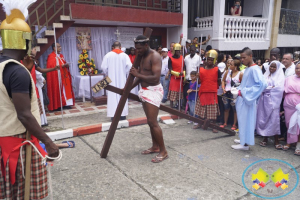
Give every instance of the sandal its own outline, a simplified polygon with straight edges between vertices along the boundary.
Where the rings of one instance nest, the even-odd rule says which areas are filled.
[[[198,125],[195,125],[194,124],[193,129],[199,129],[201,127],[198,123]]]
[[[211,131],[214,133],[218,133],[218,130],[214,129]]]
[[[300,149],[296,149],[294,153],[294,155],[300,156]]]
[[[275,148],[278,150],[282,150],[283,149],[283,145],[282,144],[279,144],[275,145]]]
[[[237,128],[236,124],[235,126],[234,124],[231,129],[232,130],[236,130]]]
[[[152,159],[151,162],[155,163],[159,163],[167,159],[168,157],[168,155],[164,156],[166,157],[158,156],[159,155],[155,156],[156,157]]]
[[[290,146],[286,145],[284,145],[282,149],[282,150],[286,151],[290,149]]]
[[[75,142],[73,141],[64,141],[61,143],[67,143],[68,145],[67,149],[68,148],[74,148],[75,146]],[[72,142],[72,146],[71,144]]]
[[[224,128],[228,125],[224,123],[225,124],[219,126],[222,128]]]
[[[260,146],[265,147],[267,146],[267,142],[261,141],[259,144]]]
[[[155,151],[151,150],[151,147],[150,149],[142,151],[141,153],[142,155],[146,155],[154,153],[158,153],[161,151],[159,150]]]

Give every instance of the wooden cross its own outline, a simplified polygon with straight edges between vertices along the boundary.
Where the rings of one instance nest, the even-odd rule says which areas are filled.
[[[131,74],[128,75],[127,81],[125,85],[123,94],[122,95],[117,108],[113,119],[109,130],[103,147],[101,153],[101,158],[106,158],[110,147],[116,130],[124,107],[129,95],[132,88],[133,82],[135,77]],[[141,56],[137,55],[134,61],[133,66],[133,67],[137,69],[140,65],[142,58]],[[153,30],[149,28],[146,28],[144,35],[145,36],[149,39],[151,35]]]
[[[114,33],[117,37],[118,42],[119,40],[120,32],[118,31],[118,27],[115,33]]]

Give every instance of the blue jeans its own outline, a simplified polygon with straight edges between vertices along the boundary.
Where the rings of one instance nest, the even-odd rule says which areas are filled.
[[[160,79],[160,81],[163,87],[164,93],[163,97],[163,101],[166,101],[167,99],[168,94],[169,90],[170,76],[169,76],[168,80],[165,80],[165,76],[161,76]]]
[[[190,115],[193,116],[194,116],[195,104],[195,100],[188,100],[189,112]]]

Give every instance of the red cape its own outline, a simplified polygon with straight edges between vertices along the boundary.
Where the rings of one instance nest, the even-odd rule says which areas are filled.
[[[57,71],[54,71],[47,73],[47,92],[49,100],[48,110],[50,111],[55,110],[61,107],[60,101],[59,86],[58,73]],[[65,89],[66,94],[66,98],[68,99],[72,98],[74,104],[75,100],[74,93],[72,87],[72,80],[71,75],[67,67],[62,68],[62,65],[66,64],[66,62],[62,54],[60,54],[60,59],[58,59],[59,62],[61,75],[62,83]],[[47,63],[47,68],[54,68],[56,65],[56,57],[55,52],[53,52],[48,56]],[[63,94],[63,87],[61,87],[62,105],[63,106],[67,105]]]
[[[129,58],[130,58],[132,65],[135,59],[136,55],[131,55],[130,53]]]

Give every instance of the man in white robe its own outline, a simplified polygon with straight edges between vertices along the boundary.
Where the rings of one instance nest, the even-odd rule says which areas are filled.
[[[113,45],[115,49],[105,55],[102,63],[101,68],[105,74],[107,74],[111,81],[110,85],[123,89],[126,83],[126,78],[132,65],[132,64],[127,54],[126,54],[122,51],[121,50],[121,46],[120,42],[116,42],[115,41]],[[107,91],[107,117],[109,117],[113,118],[114,116],[121,97],[120,95],[109,91]],[[125,120],[127,115],[128,115],[128,101],[127,101],[121,115],[121,120]]]
[[[41,125],[43,126],[47,125],[47,121],[46,114],[44,106],[43,92],[42,89],[44,85],[45,81],[44,77],[43,76],[41,72],[40,74],[40,72],[36,70],[36,86],[38,90],[39,96],[41,102],[43,114],[42,112],[41,117]]]
[[[285,67],[286,68],[285,75],[286,78],[295,74],[295,65],[293,61],[293,54],[289,53],[288,53],[284,54],[284,55],[282,59],[282,63]]]

